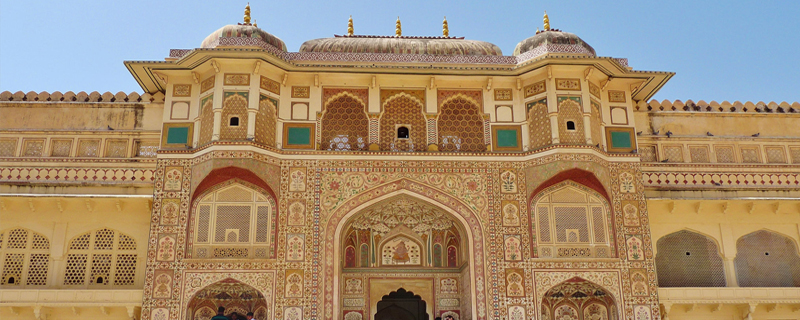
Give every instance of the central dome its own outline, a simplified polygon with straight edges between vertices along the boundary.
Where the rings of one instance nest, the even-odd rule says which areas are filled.
[[[299,52],[336,53],[383,53],[406,54],[453,55],[478,56],[502,56],[502,50],[497,46],[488,42],[472,40],[466,40],[462,38],[446,37],[368,36],[337,36],[330,38],[325,38],[310,40],[303,43],[300,48]]]

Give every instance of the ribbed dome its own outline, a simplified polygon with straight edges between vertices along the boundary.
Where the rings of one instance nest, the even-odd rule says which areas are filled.
[[[227,25],[215,31],[205,38],[201,45],[201,48],[213,48],[225,46],[258,46],[265,43],[275,47],[282,51],[287,52],[285,43],[277,37],[251,24],[240,24],[236,25]]]
[[[575,34],[553,29],[539,32],[537,34],[518,43],[512,55],[517,56],[535,50],[541,51],[540,54],[551,53],[563,53],[586,54],[592,56],[596,56],[595,50],[589,44],[585,42]]]
[[[299,52],[363,53],[384,53],[407,54],[454,55],[495,56],[503,56],[500,48],[493,44],[488,42],[449,37],[404,37],[382,36],[336,36],[332,38],[324,38],[305,41],[300,48]]]

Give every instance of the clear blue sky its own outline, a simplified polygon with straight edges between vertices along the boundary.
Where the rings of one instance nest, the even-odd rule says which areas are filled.
[[[401,16],[404,35],[440,35],[442,16],[447,16],[452,35],[496,43],[507,56],[512,53],[516,43],[534,34],[537,27],[541,27],[543,11],[548,10],[552,27],[577,34],[596,49],[598,55],[628,58],[633,69],[677,72],[676,76],[656,95],[656,99],[755,101],[800,101],[800,1],[469,1],[275,1],[251,0],[252,15],[261,28],[283,39],[290,51],[297,51],[303,41],[345,33],[348,16],[353,15],[356,34],[393,35],[396,16]],[[123,65],[123,60],[162,60],[172,48],[196,48],[208,34],[224,25],[241,22],[246,1],[187,1],[86,1],[0,0],[0,91],[142,91]]]

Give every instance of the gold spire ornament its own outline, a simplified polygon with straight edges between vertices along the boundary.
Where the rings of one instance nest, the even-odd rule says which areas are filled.
[[[255,27],[257,27],[257,20],[254,19],[253,22],[254,20],[253,25]]]
[[[401,23],[399,16],[398,17],[396,23],[396,29],[395,34],[396,32],[396,37],[400,37],[402,36]]]
[[[443,37],[445,37],[445,38],[449,37],[449,29],[447,20],[445,15],[443,22]]]
[[[353,22],[352,16],[350,16],[348,23],[348,36],[352,36],[354,35],[354,31]]]
[[[544,25],[544,31],[550,31],[550,24],[549,17],[545,11],[543,19]]]
[[[244,24],[249,25],[251,20],[249,1],[244,12]]]

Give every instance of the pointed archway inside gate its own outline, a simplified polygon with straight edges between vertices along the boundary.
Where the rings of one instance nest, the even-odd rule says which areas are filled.
[[[415,295],[413,292],[407,291],[402,287],[396,291],[390,293],[382,298],[377,304],[377,312],[374,318],[376,320],[425,320],[429,319],[426,309],[427,309],[426,303],[419,295]]]
[[[231,278],[227,278],[207,286],[199,291],[193,296],[188,305],[187,316],[187,320],[208,320],[212,317],[217,314],[217,307],[225,307],[225,315],[232,319],[230,316],[235,312],[243,319],[248,312],[255,312],[255,319],[266,319],[267,315],[267,305],[266,300],[263,294],[254,288]]]

